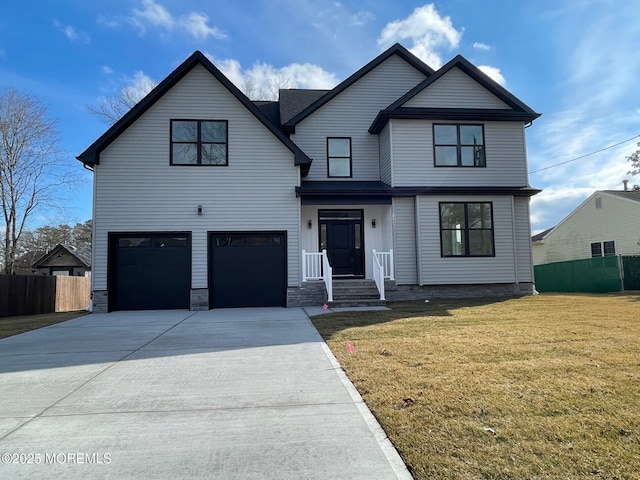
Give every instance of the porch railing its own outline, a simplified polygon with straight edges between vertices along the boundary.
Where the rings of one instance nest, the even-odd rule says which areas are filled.
[[[385,300],[385,294],[384,273],[384,269],[383,265],[379,262],[379,258],[374,249],[373,254],[373,278],[375,282],[377,288],[380,295],[380,300]]]
[[[388,252],[377,252],[374,248],[373,253],[373,257],[377,259],[378,263],[382,266],[384,274],[383,277],[385,279],[394,280],[394,269],[393,248]]]
[[[327,291],[328,301],[333,302],[332,289],[332,268],[329,262],[326,250],[319,252],[307,252],[303,249],[302,254],[302,281],[315,280],[323,280]]]

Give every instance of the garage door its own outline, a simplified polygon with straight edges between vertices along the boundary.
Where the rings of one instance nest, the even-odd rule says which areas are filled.
[[[110,254],[109,298],[112,310],[188,309],[190,305],[191,261],[190,233],[141,233],[139,234],[115,235],[111,236]]]
[[[235,232],[231,233],[210,233],[210,246],[209,265],[210,308],[271,306],[286,306],[286,232]]]

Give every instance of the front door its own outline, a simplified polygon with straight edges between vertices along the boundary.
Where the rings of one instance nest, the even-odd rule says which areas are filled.
[[[320,250],[326,249],[329,260],[332,267],[334,276],[364,276],[363,221],[363,212],[359,210],[319,210],[320,239]]]

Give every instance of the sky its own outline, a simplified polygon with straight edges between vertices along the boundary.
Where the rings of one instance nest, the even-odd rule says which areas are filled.
[[[631,186],[640,183],[640,177],[627,175],[631,165],[625,158],[635,151],[640,140],[640,0],[452,0],[432,2],[408,0],[209,0],[205,1],[185,0],[33,0],[29,2],[4,2],[0,15],[0,89],[13,88],[33,94],[49,106],[51,117],[56,119],[60,145],[64,152],[59,161],[75,167],[82,181],[65,195],[60,212],[40,212],[31,225],[83,222],[91,217],[91,175],[75,158],[108,128],[86,109],[125,88],[135,89],[147,80],[161,81],[196,49],[206,54],[239,87],[249,75],[258,86],[272,79],[285,78],[291,88],[331,88],[398,41],[435,70],[460,53],[541,115],[526,131],[530,186],[544,190],[530,202],[533,234],[556,225],[597,189],[622,189],[622,180],[628,177]]]

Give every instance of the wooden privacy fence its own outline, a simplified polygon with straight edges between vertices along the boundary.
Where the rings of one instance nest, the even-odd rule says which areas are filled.
[[[20,275],[0,275],[0,317],[23,315],[30,315],[81,310],[87,309],[90,298],[90,285],[91,279],[87,277],[21,275]]]

